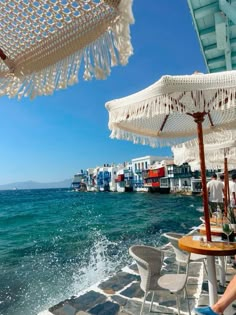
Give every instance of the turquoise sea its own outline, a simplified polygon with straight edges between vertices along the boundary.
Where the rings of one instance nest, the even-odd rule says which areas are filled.
[[[168,231],[187,232],[193,226],[199,225],[199,217],[202,211],[202,197],[143,193],[84,193],[72,192],[66,189],[49,189],[47,190],[30,190],[0,191],[0,315],[35,315],[51,306],[76,294],[128,264],[130,260],[128,253],[129,246],[133,244],[141,244],[158,245],[160,233]]]

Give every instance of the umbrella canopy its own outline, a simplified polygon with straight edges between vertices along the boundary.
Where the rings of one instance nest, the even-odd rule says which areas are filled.
[[[203,137],[204,141],[205,162],[209,168],[214,167],[223,168],[224,161],[224,157],[227,157],[232,168],[236,168],[236,130],[223,130],[219,132],[213,132]],[[174,157],[174,164],[180,165],[187,162],[187,163],[196,165],[200,163],[199,159],[198,146],[198,140],[199,139],[195,138],[191,140],[171,147]]]
[[[215,170],[224,169],[224,155],[222,155],[221,159],[217,160],[210,160],[212,159],[206,161],[206,168],[208,169]],[[232,170],[236,168],[236,156],[234,155],[227,156],[229,155],[226,156],[227,160],[227,163],[228,167],[226,167],[230,170]],[[200,170],[200,163],[199,158],[196,160],[194,160],[187,162],[190,166],[193,171],[198,170]],[[235,155],[236,154],[236,150],[234,148],[233,151],[235,151]],[[175,164],[177,164],[176,162]]]
[[[132,0],[81,0],[75,1],[47,0],[41,1],[13,0],[0,2],[0,22],[1,26],[0,41],[0,95],[17,96],[29,96],[33,98],[38,95],[52,94],[55,89],[64,88],[77,82],[81,62],[84,66],[84,79],[87,80],[92,78],[105,79],[110,72],[110,67],[119,63],[125,66],[132,51],[130,40],[129,25],[134,22],[131,8]]]
[[[229,165],[232,169],[236,167],[236,130],[226,130],[219,132],[214,132],[205,136],[204,137],[204,142],[205,160],[207,167],[212,168],[224,168],[224,180],[225,184],[224,189],[224,207],[225,215],[227,215],[229,196],[228,171]],[[198,139],[194,139],[181,144],[176,145],[171,148],[174,155],[174,162],[179,165],[185,163],[183,162],[188,162],[192,168],[199,168],[200,161],[199,160],[199,155],[197,150],[198,146]]]
[[[109,112],[109,127],[112,131],[111,138],[126,139],[131,140],[136,143],[148,144],[153,146],[162,145],[169,145],[181,142],[188,137],[198,134],[199,144],[199,151],[201,166],[204,212],[206,226],[207,240],[211,241],[209,214],[208,207],[208,199],[205,174],[205,164],[203,138],[203,131],[207,133],[224,128],[234,128],[236,121],[236,71],[232,71],[213,74],[197,74],[181,76],[164,76],[157,82],[145,89],[137,93],[124,98],[111,101],[106,103],[106,107]]]

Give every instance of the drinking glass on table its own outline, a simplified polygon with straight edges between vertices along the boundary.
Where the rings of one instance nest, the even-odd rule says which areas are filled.
[[[218,204],[216,211],[212,213],[212,218],[214,219],[216,226],[220,225],[222,221],[222,212]]]
[[[222,211],[219,206],[218,204],[217,209],[217,220],[219,225],[223,224],[222,223],[223,215],[222,216]]]
[[[214,212],[212,213],[213,223],[217,225],[218,221],[217,223],[217,212]]]
[[[230,245],[229,238],[229,237],[234,230],[232,225],[228,218],[224,218],[223,220],[222,229],[223,233],[227,236],[227,241],[228,245]]]
[[[218,219],[220,219],[220,212],[218,211],[216,211],[212,213],[213,222],[214,222],[216,226],[218,226],[220,222]]]

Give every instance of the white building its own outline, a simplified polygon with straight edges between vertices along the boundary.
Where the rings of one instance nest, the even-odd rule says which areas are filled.
[[[109,167],[108,166],[108,171],[110,175],[109,180],[110,178],[109,183],[109,190],[113,192],[117,191],[117,184],[116,180],[118,171],[120,170],[120,166],[118,165],[113,165]]]

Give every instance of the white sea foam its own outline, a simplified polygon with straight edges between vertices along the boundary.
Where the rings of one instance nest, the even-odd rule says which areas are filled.
[[[41,311],[43,312],[38,313],[38,315],[54,315],[52,313],[47,310],[45,311]]]
[[[85,265],[81,267],[78,271],[74,273],[74,281],[72,285],[73,291],[77,293],[87,288],[96,283],[101,281],[116,270],[119,265],[121,265],[122,259],[120,255],[120,261],[116,254],[116,260],[111,260],[107,254],[109,247],[117,247],[118,244],[113,242],[108,241],[108,240],[105,236],[101,236],[97,233],[97,240],[94,244],[90,251],[90,255],[89,262]]]
[[[203,207],[197,207],[196,210],[197,211],[202,213],[204,211]]]

